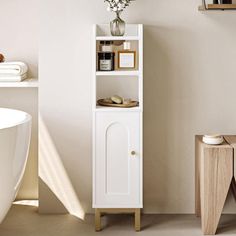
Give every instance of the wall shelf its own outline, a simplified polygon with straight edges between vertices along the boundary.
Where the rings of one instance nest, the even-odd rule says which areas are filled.
[[[0,82],[0,88],[38,88],[38,79],[34,78],[31,78],[27,79],[21,82]]]
[[[139,75],[139,71],[138,70],[136,71],[98,71],[96,72],[96,76],[137,76]]]
[[[136,40],[138,41],[140,39],[139,36],[99,36],[95,38],[97,39],[95,40],[100,41],[136,41]]]
[[[236,10],[236,4],[206,4],[206,8],[204,5],[200,6],[199,7],[199,11],[215,10]]]

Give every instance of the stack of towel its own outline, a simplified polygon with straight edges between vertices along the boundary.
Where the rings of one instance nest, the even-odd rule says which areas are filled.
[[[2,62],[4,63],[0,63],[0,82],[19,82],[27,78],[27,74],[28,68],[26,64],[22,62]]]

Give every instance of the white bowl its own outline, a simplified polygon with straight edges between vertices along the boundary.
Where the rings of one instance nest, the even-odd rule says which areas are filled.
[[[218,145],[223,143],[224,141],[223,136],[218,136],[220,135],[214,136],[208,135],[204,135],[202,140],[203,140],[204,143],[211,145]]]

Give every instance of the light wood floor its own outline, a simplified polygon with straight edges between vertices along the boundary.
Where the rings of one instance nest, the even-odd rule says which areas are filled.
[[[94,232],[94,219],[93,215],[88,215],[84,222],[72,216],[68,215],[38,215],[36,207],[16,205],[14,205],[11,209],[8,215],[4,221],[0,226],[0,236],[81,236],[100,235],[123,236],[130,236],[134,235],[143,236],[143,235],[148,236],[198,236],[202,235],[200,228],[200,220],[193,215],[146,215],[142,216],[142,231],[138,233],[135,233],[133,227],[133,216],[129,215],[112,215],[103,217],[102,221],[105,226],[104,230],[98,233]],[[225,215],[222,216],[218,234],[224,236],[236,235],[236,215]]]

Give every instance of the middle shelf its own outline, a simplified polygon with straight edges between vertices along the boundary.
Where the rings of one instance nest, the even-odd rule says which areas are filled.
[[[139,76],[137,75],[141,74],[141,72],[137,70],[133,70],[135,71],[97,71],[96,74],[98,76]]]

